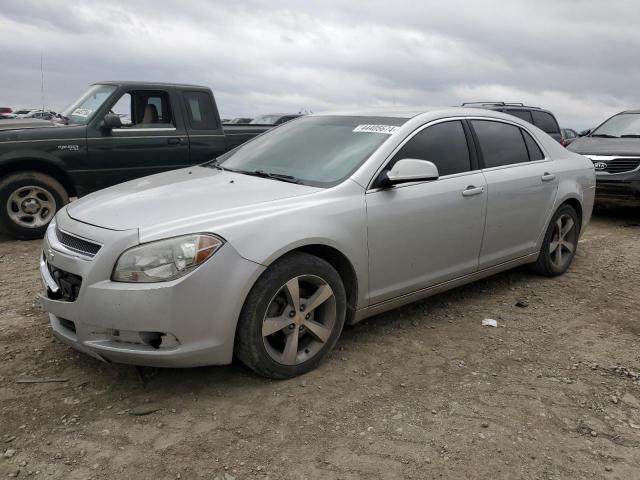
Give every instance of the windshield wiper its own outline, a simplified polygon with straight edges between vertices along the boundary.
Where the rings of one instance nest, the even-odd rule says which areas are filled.
[[[626,135],[621,135],[620,138],[640,138],[640,134],[624,134]]]
[[[290,175],[268,172],[261,170],[246,171],[242,170],[231,170],[237,173],[249,175],[256,176],[263,178],[268,178],[281,181],[292,183],[301,183],[300,180],[295,177]]]
[[[592,134],[589,136],[593,137],[608,138],[621,138],[616,136],[607,134]]]
[[[235,171],[221,166],[216,159],[213,161],[209,162],[204,165],[205,166],[211,167],[222,171]]]

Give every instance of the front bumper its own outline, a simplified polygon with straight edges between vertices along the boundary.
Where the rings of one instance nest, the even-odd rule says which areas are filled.
[[[598,175],[596,178],[596,203],[606,203],[626,205],[640,205],[640,172],[636,172],[631,174],[605,175]]]
[[[228,364],[232,358],[236,325],[246,294],[265,267],[241,258],[231,245],[225,244],[205,263],[189,274],[174,281],[143,284],[112,282],[110,276],[118,256],[126,249],[139,243],[137,230],[115,231],[100,228],[72,220],[63,209],[57,217],[58,226],[62,231],[100,243],[102,247],[93,259],[87,259],[68,250],[58,241],[51,228],[47,233],[43,245],[43,260],[41,270],[46,291],[41,297],[42,305],[49,314],[54,335],[66,344],[98,359],[119,363],[163,367],[185,367]],[[60,270],[81,278],[82,282],[73,301],[52,292],[51,270]]]

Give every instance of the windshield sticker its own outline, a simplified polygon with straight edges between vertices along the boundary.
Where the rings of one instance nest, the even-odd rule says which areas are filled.
[[[92,110],[83,108],[76,108],[71,114],[71,116],[84,117],[88,117],[92,112]]]
[[[355,132],[379,133],[391,135],[401,128],[397,126],[385,125],[381,125],[365,124],[363,125],[359,125],[352,131]]]

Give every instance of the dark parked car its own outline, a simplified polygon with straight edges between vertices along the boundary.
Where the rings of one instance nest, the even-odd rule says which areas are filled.
[[[203,163],[232,149],[268,129],[264,126],[244,125],[222,126],[214,97],[210,89],[201,86],[160,83],[107,81],[94,84],[76,101],[59,115],[56,123],[37,119],[7,120],[0,121],[0,227],[18,238],[40,238],[58,209],[65,204],[70,196],[80,196],[122,182],[160,172]]]
[[[569,128],[562,128],[561,131],[562,136],[566,144],[567,145],[568,145],[578,138],[579,138],[580,135],[574,130]]]
[[[222,123],[229,124],[249,124],[253,120],[252,118],[244,117],[237,117]]]
[[[564,140],[558,123],[555,117],[550,111],[537,107],[527,106],[522,103],[488,102],[467,102],[462,104],[464,106],[482,108],[506,113],[515,116],[533,124],[548,134],[560,143],[561,145],[566,146],[566,142]]]
[[[640,205],[640,110],[632,110],[619,113],[611,117],[584,136],[577,139],[569,146],[569,150],[579,153],[591,159],[594,164],[597,179],[596,202],[602,204],[608,203],[619,204]]]
[[[263,125],[279,125],[301,116],[301,114],[265,114],[257,117],[250,122],[250,124]]]

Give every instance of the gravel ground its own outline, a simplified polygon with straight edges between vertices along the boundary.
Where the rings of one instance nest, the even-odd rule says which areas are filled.
[[[495,479],[640,479],[640,342],[640,209],[599,211],[583,237],[574,265],[563,277],[551,279],[534,276],[524,267],[379,316],[346,330],[333,354],[319,369],[299,379],[275,382],[259,378],[240,365],[182,370],[144,369],[104,364],[78,353],[54,340],[36,297],[41,288],[37,266],[39,242],[17,242],[0,236],[0,458],[0,478],[11,476],[53,479],[242,479],[247,478],[304,479],[490,478]],[[68,379],[62,383],[23,384],[15,381],[32,377]],[[497,319],[498,328],[480,326],[483,318]]]

